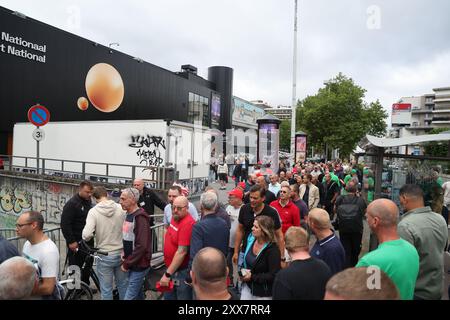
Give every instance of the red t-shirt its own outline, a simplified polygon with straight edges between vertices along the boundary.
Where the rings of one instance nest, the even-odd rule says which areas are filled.
[[[164,244],[164,262],[168,268],[172,262],[172,261],[179,246],[190,246],[191,237],[193,226],[195,223],[195,221],[189,213],[181,220],[177,222],[172,218],[169,226],[165,235]],[[189,250],[188,253],[185,257],[183,262],[179,269],[182,269],[188,266],[189,258]]]
[[[283,235],[287,231],[289,227],[294,226],[300,226],[300,212],[297,206],[291,201],[289,201],[287,205],[283,207],[280,205],[279,200],[272,201],[269,205],[277,210],[281,220]]]

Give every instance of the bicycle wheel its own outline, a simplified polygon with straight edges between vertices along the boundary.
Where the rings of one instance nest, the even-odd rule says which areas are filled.
[[[93,295],[91,290],[87,284],[83,282],[80,282],[80,288],[78,289],[68,289],[67,284],[69,283],[62,283],[63,289],[64,287],[65,295],[64,300],[93,300]]]

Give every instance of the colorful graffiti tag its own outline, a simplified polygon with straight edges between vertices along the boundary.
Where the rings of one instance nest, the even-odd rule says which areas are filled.
[[[31,209],[32,205],[31,194],[24,190],[20,188],[13,188],[5,187],[0,189],[0,207],[2,211],[7,213],[12,212],[17,213],[15,214],[21,213],[25,209]]]
[[[37,211],[42,213],[46,223],[53,224],[59,224],[61,219],[61,215],[64,205],[72,196],[76,191],[76,187],[46,182],[18,181],[11,179],[2,179],[0,182],[0,226],[7,227],[12,227],[10,222],[14,220],[22,213],[29,210]]]

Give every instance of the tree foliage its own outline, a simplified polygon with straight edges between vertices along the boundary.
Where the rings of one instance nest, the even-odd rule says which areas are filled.
[[[291,120],[282,120],[282,121],[280,125],[280,150],[287,152],[290,152],[291,134]]]
[[[449,143],[449,141],[431,141],[433,142],[429,142],[424,145],[424,154],[429,156],[442,157],[446,157],[448,153]],[[438,134],[445,131],[449,131],[450,129],[450,128],[434,128],[428,133],[431,134]]]
[[[336,77],[325,83],[325,87],[320,89],[316,95],[306,97],[297,108],[297,127],[307,132],[309,144],[321,149],[324,149],[325,144],[331,149],[339,148],[341,155],[349,155],[355,148],[358,142],[367,134],[378,136],[383,136],[386,132],[386,124],[384,120],[389,116],[378,101],[368,104],[363,100],[366,90],[354,83],[352,79],[347,77],[340,72]]]

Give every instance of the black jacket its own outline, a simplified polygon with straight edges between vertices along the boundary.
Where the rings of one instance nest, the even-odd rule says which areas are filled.
[[[5,261],[15,256],[19,256],[19,253],[17,249],[12,243],[7,240],[1,235],[0,236],[0,264]]]
[[[236,164],[234,169],[233,172],[233,176],[235,177],[239,177],[241,176],[242,166],[241,164]]]
[[[146,187],[144,187],[143,192],[139,199],[138,205],[145,210],[145,212],[149,215],[153,215],[154,213],[154,206],[158,206],[163,211],[167,203],[161,199],[160,198],[155,192]],[[150,217],[150,225],[153,226],[154,224],[154,217]]]
[[[278,272],[281,268],[281,258],[280,251],[276,243],[270,243],[263,250],[259,255],[256,260],[255,264],[251,270],[251,281],[247,283],[253,295],[261,297],[268,297],[272,296],[272,288],[275,277]]]
[[[63,210],[61,217],[61,227],[63,235],[66,240],[67,245],[71,244],[71,243],[80,241],[82,238],[82,231],[86,223],[86,218],[88,213],[92,206],[91,200],[82,199],[77,193],[64,205]]]

